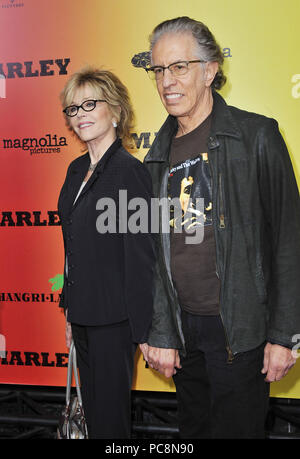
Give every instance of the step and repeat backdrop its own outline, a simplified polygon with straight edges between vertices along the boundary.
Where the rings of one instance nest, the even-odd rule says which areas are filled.
[[[289,149],[299,185],[300,157],[299,121],[300,117],[300,95],[299,0],[234,0],[207,2],[199,0],[56,0],[0,0],[0,383],[57,386],[65,386],[68,355],[64,336],[65,318],[58,306],[61,291],[64,256],[60,222],[57,212],[57,199],[69,163],[82,153],[82,146],[66,127],[61,110],[59,94],[70,75],[87,64],[101,66],[116,73],[129,89],[136,115],[136,125],[133,134],[135,145],[131,152],[142,161],[166,115],[153,83],[148,78],[143,68],[148,47],[148,37],[155,26],[163,20],[184,15],[203,21],[213,31],[223,50],[228,81],[221,93],[230,104],[276,118]],[[137,352],[133,390],[174,391],[173,383],[145,366],[142,356]],[[272,384],[271,395],[281,397],[300,398],[300,367],[299,361],[283,381]]]

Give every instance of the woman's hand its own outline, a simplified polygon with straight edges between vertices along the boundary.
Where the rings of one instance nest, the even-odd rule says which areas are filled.
[[[148,362],[148,344],[146,343],[141,343],[143,344],[139,344],[140,349],[143,354],[143,356],[146,362]]]

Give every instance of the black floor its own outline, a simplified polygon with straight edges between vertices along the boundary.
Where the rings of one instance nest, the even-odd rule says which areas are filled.
[[[65,393],[62,388],[27,386],[0,385],[0,439],[56,439],[56,433],[59,416],[65,401]],[[150,392],[132,391],[132,439],[178,439],[177,414],[177,405],[174,393]],[[286,399],[270,398],[270,408],[266,424],[266,439],[300,439],[300,399]]]

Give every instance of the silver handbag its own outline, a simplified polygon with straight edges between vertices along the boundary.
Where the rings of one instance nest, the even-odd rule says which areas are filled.
[[[69,354],[66,394],[66,404],[61,414],[57,431],[58,439],[87,439],[88,437],[87,425],[82,404],[82,400],[77,367],[76,351],[73,339],[72,341]],[[75,379],[77,396],[71,397],[71,392],[73,372]]]

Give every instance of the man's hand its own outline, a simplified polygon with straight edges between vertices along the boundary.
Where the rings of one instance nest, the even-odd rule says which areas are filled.
[[[288,372],[291,367],[296,363],[296,359],[293,354],[291,349],[275,344],[267,343],[264,350],[264,359],[263,368],[261,372],[266,375],[265,381],[269,382],[278,381],[284,377]]]
[[[163,375],[168,378],[172,377],[176,372],[176,368],[181,368],[179,355],[178,350],[174,349],[159,348],[150,346],[148,346],[147,360],[150,367],[159,371]]]

